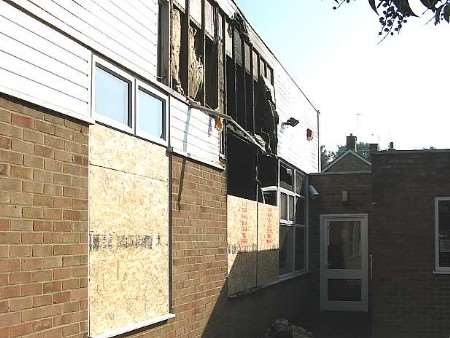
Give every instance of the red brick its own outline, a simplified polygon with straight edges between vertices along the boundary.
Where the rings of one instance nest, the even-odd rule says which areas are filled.
[[[11,121],[13,125],[19,126],[25,128],[33,128],[33,119],[27,116],[18,115],[16,114],[12,114],[11,117]]]

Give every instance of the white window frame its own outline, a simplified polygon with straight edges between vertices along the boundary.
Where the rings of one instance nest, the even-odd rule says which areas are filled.
[[[135,93],[135,99],[136,103],[135,106],[134,119],[135,129],[136,136],[158,144],[166,146],[168,145],[169,131],[169,97],[163,94],[157,90],[153,87],[139,80],[136,80]],[[138,129],[137,112],[138,114],[139,105],[138,94],[141,89],[145,92],[163,101],[164,118],[164,122],[163,126],[164,130],[164,138],[158,138],[143,131]]]
[[[292,252],[293,257],[292,264],[292,270],[293,271],[278,275],[280,279],[285,279],[293,276],[305,274],[309,271],[309,234],[307,206],[307,196],[298,194],[296,192],[297,183],[296,174],[298,173],[303,176],[303,180],[302,184],[306,185],[306,175],[297,169],[284,163],[282,164],[292,170],[293,174],[293,191],[281,187],[280,183],[280,172],[282,163],[279,161],[278,170],[279,176],[278,189],[278,204],[280,211],[280,219],[279,226],[289,227],[294,229]],[[296,247],[295,243],[296,229],[304,229],[305,251],[305,256],[304,269],[300,270],[296,270],[295,266],[296,264],[295,259]],[[297,199],[301,199],[304,201],[305,215],[304,224],[297,224],[296,221],[290,221],[289,200],[289,196],[294,196],[294,204]],[[287,194],[287,220],[281,218],[281,193]],[[307,190],[304,186],[304,192]],[[294,214],[296,209],[294,205]]]
[[[92,65],[92,110],[93,118],[97,121],[105,124],[128,133],[133,133],[135,126],[135,102],[136,84],[135,78],[126,72],[114,65],[94,55]],[[131,126],[118,122],[105,116],[101,114],[96,112],[96,78],[97,64],[105,71],[109,71],[111,75],[116,76],[120,79],[120,77],[131,82],[131,94],[129,98],[131,113],[130,111],[131,119]]]
[[[434,242],[435,250],[435,272],[439,273],[450,274],[450,267],[440,267],[439,262],[440,251],[439,244],[440,239],[439,236],[439,202],[442,201],[450,201],[450,197],[436,197],[435,200],[435,238]]]

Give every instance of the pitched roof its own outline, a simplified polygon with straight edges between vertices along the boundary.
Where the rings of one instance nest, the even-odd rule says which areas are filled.
[[[331,171],[338,163],[342,163],[342,161],[347,160],[351,157],[354,161],[356,159],[358,163],[364,167],[371,167],[371,162],[366,159],[354,151],[352,150],[347,150],[337,158],[333,161],[325,168],[321,171],[324,172],[322,173]],[[354,170],[350,169],[345,171],[361,171],[361,167],[360,170]]]

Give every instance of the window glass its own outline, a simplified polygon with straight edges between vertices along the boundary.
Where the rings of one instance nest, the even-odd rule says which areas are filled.
[[[361,244],[361,226],[359,221],[334,221],[329,224],[328,234],[329,238],[328,251],[328,269],[343,269],[358,270],[362,267]]]
[[[139,87],[137,98],[136,126],[139,133],[149,136],[161,139],[165,139],[165,107],[164,101],[158,98]]]
[[[296,171],[296,176],[295,174],[296,180],[296,193],[302,195],[304,194],[304,177],[300,172]]]
[[[289,195],[289,221],[295,222],[295,214],[294,210],[295,206],[295,200],[294,196]]]
[[[109,119],[131,127],[130,109],[131,87],[131,82],[119,76],[105,70],[97,65],[96,69],[95,82],[95,109],[96,113],[108,118]]]
[[[305,270],[306,264],[306,259],[305,261],[306,253],[306,245],[305,240],[306,236],[304,227],[297,227],[295,230],[295,269],[296,271],[300,271]]]
[[[305,225],[305,200],[302,198],[296,198],[295,213],[295,223],[301,225]]]
[[[294,228],[292,227],[280,226],[280,238],[279,267],[279,271],[281,275],[293,272],[293,263],[294,255],[293,250]]]
[[[263,191],[265,204],[274,205],[272,206],[277,206],[277,191],[265,191],[264,193]]]
[[[287,200],[287,196],[285,193],[281,193],[280,196],[280,218],[283,220],[287,220],[288,218],[288,211]]]
[[[439,217],[438,222],[439,230],[438,228],[439,242],[439,266],[441,267],[450,268],[450,200],[441,200],[438,205],[439,211]]]
[[[280,186],[285,189],[293,191],[293,170],[289,168],[288,169],[285,165],[281,164],[280,167]]]

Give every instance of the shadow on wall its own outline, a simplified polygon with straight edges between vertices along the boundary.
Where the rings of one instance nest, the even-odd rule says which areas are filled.
[[[239,252],[237,256],[226,281],[220,293],[205,327],[202,338],[263,338],[267,330],[276,319],[283,318],[295,323],[305,323],[310,321],[310,308],[311,300],[309,296],[310,281],[308,276],[299,277],[291,280],[265,287],[254,288],[237,296],[228,296],[228,286],[231,280],[248,280],[252,273],[243,276],[242,266],[248,266],[250,261],[255,261],[256,252]],[[258,253],[258,257],[269,257],[278,256],[278,250],[268,250]],[[254,276],[256,286],[256,273]]]

